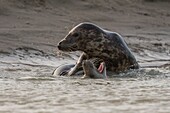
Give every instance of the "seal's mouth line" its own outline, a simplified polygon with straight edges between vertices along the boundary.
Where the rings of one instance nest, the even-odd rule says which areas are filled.
[[[99,72],[102,73],[104,69],[104,63],[102,63],[104,62],[100,63],[100,65],[98,69]]]
[[[66,52],[72,52],[72,48],[64,48],[60,49],[58,48],[59,51]]]

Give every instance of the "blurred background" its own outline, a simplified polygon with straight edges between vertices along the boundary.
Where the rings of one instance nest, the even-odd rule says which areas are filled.
[[[170,33],[170,4],[169,0],[126,0],[122,1],[118,0],[0,0],[0,51],[6,52],[10,52],[15,49],[21,47],[32,47],[46,52],[55,53],[57,44],[73,27],[81,22],[91,22],[96,24],[106,29],[117,32],[124,36],[125,40],[126,40],[133,51],[137,49],[151,49],[157,51],[165,51],[165,49],[170,48],[170,39],[169,41]]]

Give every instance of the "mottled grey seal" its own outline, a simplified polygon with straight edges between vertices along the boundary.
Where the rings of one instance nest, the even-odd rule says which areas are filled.
[[[136,69],[140,68],[134,56],[128,47],[125,41],[118,33],[105,30],[100,27],[96,25],[91,23],[85,22],[86,23],[81,23],[76,26],[67,34],[65,38],[58,43],[58,49],[62,51],[82,51],[83,53],[80,57],[76,64],[68,73],[68,75],[74,75],[81,66],[82,68],[82,61],[88,59],[92,59],[94,58],[101,59],[105,62],[107,69],[108,70],[114,72],[120,72],[125,71],[131,69]]]

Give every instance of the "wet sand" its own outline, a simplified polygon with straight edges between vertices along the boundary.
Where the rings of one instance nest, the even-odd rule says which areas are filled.
[[[65,112],[93,112],[118,113],[125,112],[130,113],[141,112],[168,113],[170,109],[170,45],[170,2],[165,1],[153,0],[153,2],[147,2],[150,0],[128,0],[124,1],[116,0],[93,0],[82,0],[68,1],[64,0],[60,1],[48,0],[1,0],[0,3],[0,74],[0,87],[1,92],[0,97],[0,112],[5,113],[38,113],[42,112],[46,113]],[[92,22],[106,29],[120,33],[124,38],[137,59],[142,68],[139,70],[120,74],[106,80],[101,80],[87,79],[83,80],[78,77],[52,77],[51,74],[57,66],[68,63],[70,64],[75,63],[80,54],[79,52],[63,53],[57,50],[57,43],[68,33],[71,28],[80,23],[81,22]]]

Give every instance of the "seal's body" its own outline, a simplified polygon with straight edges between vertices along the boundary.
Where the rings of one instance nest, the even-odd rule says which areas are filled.
[[[58,45],[58,49],[62,51],[83,51],[83,54],[82,54],[74,68],[67,74],[71,75],[74,74],[79,67],[82,66],[82,61],[86,59],[98,58],[104,61],[108,70],[114,72],[120,72],[131,69],[137,69],[140,67],[139,66],[134,56],[128,47],[126,43],[122,37],[117,33],[109,31],[103,29],[98,26],[91,23],[80,23],[80,24],[74,27],[63,40],[60,41]]]

